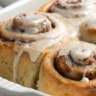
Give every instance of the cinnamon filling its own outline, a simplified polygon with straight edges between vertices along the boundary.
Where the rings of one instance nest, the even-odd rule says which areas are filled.
[[[73,48],[69,45],[67,53],[66,54],[66,49],[63,49],[62,54],[60,52],[59,55],[56,60],[55,65],[56,63],[56,70],[62,75],[67,78],[74,80],[81,81],[83,77],[84,79],[85,77],[89,79],[90,80],[92,80],[96,78],[96,69],[95,71],[96,67],[96,60],[95,56],[96,58],[96,53],[95,51],[96,49],[92,50],[93,49],[89,47],[88,49],[87,45],[85,48],[82,43],[80,47],[80,44],[78,47],[78,45],[74,47],[74,46],[73,44]],[[89,45],[92,47],[90,44]],[[72,48],[69,48],[70,47]]]

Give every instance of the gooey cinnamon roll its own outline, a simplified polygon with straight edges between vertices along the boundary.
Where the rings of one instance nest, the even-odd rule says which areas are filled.
[[[69,44],[60,50],[59,52],[55,50],[55,51],[47,55],[41,67],[39,77],[38,86],[38,90],[42,91],[43,92],[47,93],[53,96],[95,96],[96,94],[96,75],[96,45],[80,41],[76,41]]]
[[[63,15],[63,16],[68,18],[75,27],[77,27],[77,25],[82,24],[80,23],[86,19],[86,17],[95,12],[96,7],[96,3],[95,5],[96,1],[94,0],[49,0],[51,1],[47,4],[46,4],[42,7],[41,7],[40,11],[47,12],[55,12],[60,14]]]
[[[51,14],[35,12],[33,13],[23,13],[7,21],[0,23],[0,76],[1,76],[7,79],[18,83],[24,86],[29,87],[34,87],[35,89],[36,82],[38,78],[39,69],[42,62],[47,53],[51,50],[57,45],[62,43],[63,42],[67,43],[68,38],[71,38],[72,40],[71,35],[77,36],[74,34],[75,32],[74,28],[68,23],[67,25],[67,21],[63,21],[63,23],[59,18],[62,18],[58,14],[58,19],[57,19]],[[68,30],[71,28],[71,31]],[[70,33],[70,36],[67,35]]]

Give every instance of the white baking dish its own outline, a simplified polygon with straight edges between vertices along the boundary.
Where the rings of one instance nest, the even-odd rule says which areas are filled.
[[[17,0],[17,2],[12,4],[10,5],[12,6],[9,6],[0,11],[0,21],[3,21],[8,19],[18,14],[18,13],[31,11],[35,10],[39,10],[37,9],[41,8],[39,7],[50,0],[38,0],[38,3],[37,0]]]
[[[35,1],[37,0],[16,0],[18,1],[14,3],[0,11],[0,21],[3,21],[8,19],[18,14],[18,13],[31,11],[34,10],[38,10],[42,4],[43,4],[48,1],[50,0],[38,0],[38,2]],[[26,88],[12,82],[8,82],[10,81],[4,79],[0,77],[0,96],[50,96],[48,95],[43,93],[32,89],[30,88]],[[4,1],[2,0],[1,0],[2,2]],[[3,0],[6,1],[8,0]]]
[[[5,7],[17,1],[18,0],[0,0],[0,5],[2,5],[2,7]]]

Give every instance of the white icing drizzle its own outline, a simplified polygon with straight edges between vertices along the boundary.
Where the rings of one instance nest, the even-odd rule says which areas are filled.
[[[18,63],[23,52],[21,49],[14,57],[13,68],[13,82],[16,82],[17,73],[17,69],[16,71],[17,67],[16,69]]]
[[[31,37],[36,41],[34,41],[30,43],[23,43],[17,40],[15,43],[15,44],[20,45],[21,45],[21,51],[16,55],[15,56],[13,66],[14,64],[13,71],[14,69],[13,74],[13,81],[16,82],[17,73],[16,71],[16,67],[18,63],[23,52],[27,52],[29,54],[30,58],[30,59],[32,62],[36,62],[36,61],[41,53],[43,51],[47,48],[57,43],[62,40],[64,36],[66,37],[68,32],[67,31],[66,25],[65,27],[62,21],[61,23],[58,19],[57,19],[53,17],[53,16],[46,13],[39,13],[39,14],[43,15],[47,16],[46,15],[50,17],[52,20],[52,21],[56,23],[56,27],[52,29],[45,33],[36,34],[34,35],[35,34],[28,35],[22,34],[22,35]]]
[[[85,70],[84,71],[83,76],[81,80],[81,82],[89,82],[90,80],[86,77],[86,73],[88,70],[95,69],[96,67],[96,63],[94,63],[90,66],[86,66]]]
[[[35,62],[41,53],[42,51],[56,43],[56,41],[54,40],[49,40],[45,39],[47,40],[42,40],[35,42],[33,42],[33,43],[29,45],[25,45],[23,49],[23,51],[28,52],[29,55],[32,62]],[[43,46],[43,47],[42,48],[42,46]]]
[[[42,51],[51,46],[54,44],[59,43],[57,42],[61,40],[62,37],[63,39],[63,36],[59,37],[54,40],[54,39],[49,40],[49,39],[40,40],[32,43],[30,45],[26,45],[23,47],[23,51],[28,52],[30,56],[31,61],[34,62],[35,62],[41,53]],[[43,47],[42,48],[42,46],[43,46]]]
[[[79,81],[84,82],[89,82],[89,80],[86,76],[86,72],[91,68],[90,66],[86,66],[85,70],[84,71],[82,79]]]
[[[87,77],[83,77],[81,81],[82,82],[89,82],[89,79]]]

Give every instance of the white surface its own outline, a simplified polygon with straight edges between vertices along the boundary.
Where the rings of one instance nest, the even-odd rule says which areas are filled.
[[[17,2],[13,4],[12,5],[7,7],[0,11],[0,21],[3,21],[8,19],[18,14],[18,13],[31,11],[34,10],[38,10],[42,4],[43,4],[48,1],[50,0],[17,0]],[[4,79],[0,78],[0,96],[49,96],[42,93],[32,89],[23,87],[19,85],[8,81]],[[10,0],[4,0],[7,2]],[[0,0],[1,1],[3,2],[3,0]]]

